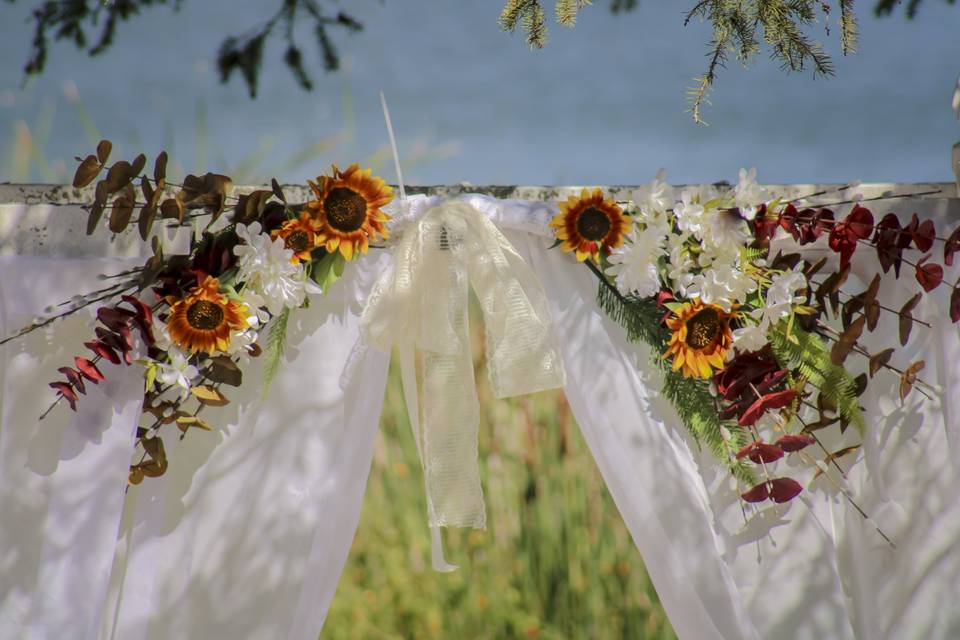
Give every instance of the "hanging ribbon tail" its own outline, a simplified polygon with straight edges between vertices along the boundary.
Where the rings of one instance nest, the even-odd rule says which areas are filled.
[[[469,286],[473,287],[483,311],[490,383],[497,398],[518,395],[563,386],[565,377],[559,353],[554,344],[545,295],[531,269],[489,219],[466,202],[449,201],[425,213],[421,219],[405,229],[395,248],[393,267],[375,284],[361,319],[361,329],[366,340],[377,349],[388,350],[395,344],[399,346],[401,373],[410,420],[424,472],[435,570],[448,571],[456,567],[445,562],[438,526],[485,528],[485,508],[480,480],[477,447],[479,412],[467,320]],[[417,376],[417,360],[423,365]]]

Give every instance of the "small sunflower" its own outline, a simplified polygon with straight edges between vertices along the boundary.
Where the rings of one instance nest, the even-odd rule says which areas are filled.
[[[726,353],[732,346],[733,339],[729,321],[734,314],[725,312],[720,306],[701,303],[699,299],[695,299],[682,305],[666,323],[673,332],[663,359],[673,355],[672,371],[682,370],[684,377],[697,377],[706,379],[711,377],[713,368],[719,369],[724,366]]]
[[[361,170],[357,164],[352,164],[342,173],[334,164],[332,177],[322,176],[318,178],[319,184],[308,181],[317,199],[307,203],[306,208],[318,227],[317,242],[326,246],[328,253],[338,250],[349,261],[358,253],[367,253],[370,239],[376,241],[378,235],[385,239],[389,235],[384,223],[391,218],[380,209],[392,200],[393,194],[391,187],[378,177],[373,177],[371,169]]]
[[[574,251],[578,261],[584,261],[588,256],[598,261],[601,249],[606,253],[623,244],[624,237],[631,229],[631,220],[622,211],[613,199],[604,199],[602,192],[598,187],[591,192],[584,188],[579,198],[571,196],[567,201],[560,204],[560,213],[551,220],[550,226],[555,227],[557,240],[562,241],[561,248],[564,252]]]
[[[290,249],[294,252],[290,263],[307,262],[311,261],[311,251],[318,246],[317,237],[318,223],[306,212],[302,212],[298,219],[287,220],[280,229],[275,229],[271,234],[272,239],[279,237],[284,240],[285,248]]]
[[[218,351],[225,352],[230,344],[231,332],[247,329],[246,305],[228,298],[219,292],[219,279],[207,275],[203,283],[191,290],[185,298],[178,300],[170,296],[167,300],[171,307],[167,325],[171,341],[191,354],[202,351],[212,355]]]

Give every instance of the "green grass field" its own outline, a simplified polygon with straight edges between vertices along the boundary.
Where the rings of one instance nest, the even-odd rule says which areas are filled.
[[[322,636],[326,639],[367,639],[422,638],[663,639],[675,637],[637,552],[598,471],[560,390],[507,400],[496,400],[489,391],[480,336],[475,334],[474,351],[481,408],[480,457],[488,514],[487,531],[446,529],[447,560],[461,567],[451,574],[435,573],[429,565],[429,540],[422,476],[404,405],[398,372],[392,368],[376,449],[359,528]],[[472,326],[483,325],[474,313]]]

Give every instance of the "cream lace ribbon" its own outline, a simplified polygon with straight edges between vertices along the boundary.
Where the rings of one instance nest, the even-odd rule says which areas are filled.
[[[367,342],[382,351],[398,345],[405,397],[425,477],[429,519],[433,538],[433,567],[441,571],[456,568],[444,561],[437,526],[485,528],[485,509],[479,474],[477,443],[479,404],[476,392],[467,319],[468,287],[472,285],[481,306],[485,323],[487,363],[492,390],[499,399],[563,386],[565,377],[559,352],[554,343],[545,295],[535,275],[505,237],[485,215],[466,202],[451,200],[440,204],[406,227],[394,250],[394,266],[375,283],[361,319],[361,330]],[[419,382],[417,378],[417,362],[422,363]]]

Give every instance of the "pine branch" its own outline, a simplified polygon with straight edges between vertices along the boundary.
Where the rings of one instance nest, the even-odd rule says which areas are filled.
[[[856,52],[857,48],[859,31],[857,22],[853,10],[854,0],[840,0],[841,19],[840,17],[842,51],[845,56]]]

